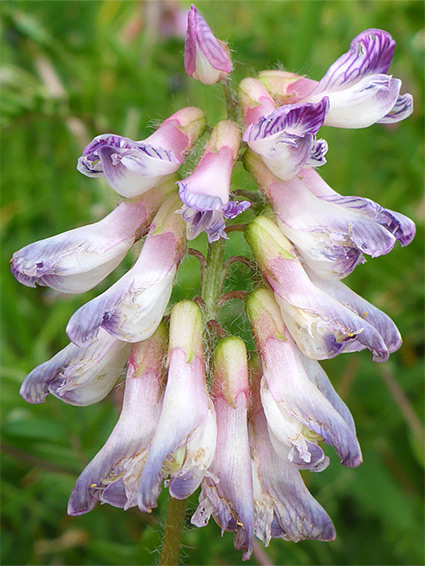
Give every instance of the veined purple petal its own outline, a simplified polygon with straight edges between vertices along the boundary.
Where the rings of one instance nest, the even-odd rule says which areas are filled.
[[[328,145],[325,139],[314,140],[312,148],[310,152],[310,155],[305,164],[306,167],[318,167],[323,165],[327,162],[324,156],[325,156],[328,150]]]
[[[397,238],[404,245],[408,244],[414,236],[415,230],[414,224],[407,217],[383,208],[373,201],[359,197],[342,197],[328,187],[328,194],[315,194],[317,186],[321,187],[324,182],[316,172],[310,171],[309,176],[297,177],[283,183],[273,182],[260,184],[272,204],[277,215],[280,229],[296,246],[305,263],[319,275],[325,278],[342,278],[349,274],[359,263],[364,262],[363,253],[375,257],[388,253],[393,247]]]
[[[395,46],[395,42],[389,33],[383,30],[375,29],[368,29],[361,33],[352,40],[349,51],[340,57],[332,64],[311,95],[326,92],[344,89],[365,77],[374,74],[386,74],[392,60]]]
[[[46,396],[50,393],[67,403],[82,406],[86,406],[102,400],[113,388],[125,363],[128,353],[128,348],[126,344],[117,340],[101,329],[98,342],[85,348],[80,348],[71,343],[48,361],[35,368],[25,379],[20,390],[21,396],[28,402],[37,404],[45,401]]]
[[[257,124],[250,124],[246,129],[243,135],[242,140],[249,142],[253,142],[266,139],[270,137],[283,132],[300,136],[308,134],[315,135],[323,124],[329,105],[328,98],[324,97],[316,103],[299,103],[291,105],[285,105],[281,106],[267,116],[260,119]]]
[[[232,65],[228,54],[222,45],[216,39],[207,23],[197,10],[193,4],[188,14],[188,24],[185,42],[185,50],[184,54],[185,68],[187,73],[205,84],[214,84],[222,79],[232,71]],[[214,73],[214,69],[219,72]]]
[[[408,117],[412,114],[413,110],[413,99],[412,95],[408,94],[399,95],[393,107],[388,114],[387,114],[381,119],[376,123],[390,124],[398,122]]]
[[[226,205],[222,207],[223,216],[228,219],[232,219],[239,215],[250,207],[250,202],[246,201],[229,201]]]
[[[141,145],[138,149],[122,149],[104,145],[98,149],[99,157],[105,177],[109,185],[119,194],[128,198],[140,195],[155,186],[162,178],[175,172],[182,162],[168,150]]]
[[[327,145],[325,141],[316,142],[315,135],[323,123],[328,109],[329,103],[328,98],[324,97],[315,104],[306,103],[282,106],[268,116],[259,121],[256,125],[250,124],[244,134],[243,139],[247,141],[250,148],[255,152],[259,154],[270,171],[280,179],[285,180],[293,178],[307,163],[312,166],[319,166],[325,163],[324,156],[327,150]]]
[[[413,239],[416,231],[414,223],[407,217],[402,214],[382,207],[370,199],[359,197],[341,196],[335,193],[335,196],[327,196],[321,197],[324,201],[339,205],[344,208],[354,212],[360,215],[365,219],[374,221],[385,229],[390,234],[394,236],[394,241],[399,240],[402,246],[408,245]],[[387,252],[382,250],[384,239],[382,235],[379,241],[374,238],[369,228],[367,235],[359,230],[356,235],[353,230],[353,239],[360,249],[372,257],[375,257]],[[371,242],[365,243],[364,241],[367,237],[371,239]]]

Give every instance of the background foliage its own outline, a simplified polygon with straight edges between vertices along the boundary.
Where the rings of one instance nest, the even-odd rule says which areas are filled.
[[[41,406],[28,405],[19,397],[19,386],[27,373],[66,345],[65,325],[74,310],[115,281],[132,262],[131,256],[104,284],[83,296],[60,296],[45,288],[29,289],[17,283],[7,269],[12,252],[31,242],[101,218],[118,202],[117,195],[102,182],[85,178],[76,171],[75,164],[84,144],[96,134],[111,131],[137,139],[145,138],[153,124],[185,105],[202,106],[211,125],[225,115],[220,87],[206,87],[188,78],[183,71],[183,38],[164,38],[160,32],[162,4],[158,1],[2,1],[2,158],[3,182],[1,217],[5,237],[2,249],[3,290],[2,377],[2,563],[6,565],[42,564],[133,565],[154,563],[167,500],[162,497],[160,509],[149,515],[100,505],[88,515],[75,518],[66,516],[67,498],[80,471],[102,446],[117,419],[120,388],[101,404],[85,408],[70,407],[51,397]],[[359,266],[348,282],[358,292],[391,315],[404,335],[404,346],[384,365],[373,364],[368,351],[340,357],[323,364],[354,415],[365,461],[357,470],[344,469],[330,451],[332,465],[320,474],[304,473],[305,482],[333,518],[339,536],[334,543],[273,541],[263,557],[258,550],[248,563],[332,565],[423,564],[423,411],[422,344],[423,170],[423,3],[419,1],[355,1],[198,2],[198,6],[219,38],[229,41],[235,64],[233,87],[243,76],[280,65],[318,80],[334,60],[347,49],[352,38],[365,28],[378,27],[390,31],[398,43],[391,73],[403,80],[403,91],[414,94],[416,111],[409,120],[393,127],[376,125],[364,130],[324,129],[323,136],[329,141],[328,164],[320,170],[334,189],[345,195],[355,194],[372,198],[384,206],[404,213],[416,220],[419,234],[410,246]],[[205,529],[187,528],[184,534],[184,559],[187,564],[241,564],[241,553],[234,551],[230,533],[221,538],[214,521]],[[198,265],[193,257],[184,258],[173,300],[197,295],[199,282]],[[240,301],[234,300],[223,310],[223,323],[232,331],[247,337],[247,327]],[[233,288],[247,289],[247,272],[239,265],[228,278]],[[239,164],[234,176],[234,188],[254,187]],[[242,235],[234,233],[228,246],[228,255],[246,250]],[[204,239],[195,245],[205,249]]]

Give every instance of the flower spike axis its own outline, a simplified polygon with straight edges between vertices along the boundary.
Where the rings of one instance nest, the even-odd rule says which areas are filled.
[[[49,392],[66,403],[83,406],[98,402],[110,392],[127,360],[124,401],[121,415],[107,442],[78,478],[69,500],[68,513],[75,516],[91,511],[98,501],[125,509],[136,506],[143,512],[152,512],[164,485],[172,498],[184,500],[200,487],[199,504],[190,522],[202,528],[212,516],[222,531],[234,532],[234,546],[249,560],[256,536],[267,546],[273,537],[288,540],[334,540],[336,531],[329,516],[304,485],[299,470],[321,473],[330,464],[323,442],[335,450],[343,466],[356,468],[363,458],[353,418],[318,361],[369,348],[375,361],[383,362],[402,345],[400,334],[389,317],[340,282],[366,259],[389,253],[397,242],[407,246],[416,234],[413,221],[364,197],[339,195],[321,177],[316,168],[332,162],[332,148],[319,136],[321,127],[364,128],[376,123],[393,123],[407,117],[414,110],[410,94],[400,94],[401,82],[387,74],[396,44],[386,31],[371,29],[359,34],[319,82],[284,71],[266,71],[240,81],[237,101],[227,82],[223,85],[238,113],[213,124],[197,165],[184,179],[177,173],[206,129],[206,116],[200,108],[186,107],[169,116],[146,140],[135,141],[116,134],[99,134],[84,149],[76,167],[87,177],[104,177],[110,188],[125,199],[101,221],[24,247],[12,259],[12,274],[26,286],[42,285],[67,293],[82,293],[96,286],[116,268],[136,241],[143,239],[140,255],[131,269],[112,286],[76,311],[65,329],[72,343],[28,374],[20,393],[30,403],[42,403]],[[257,351],[247,352],[245,342],[219,325],[223,286],[230,263],[224,261],[225,240],[231,238],[229,221],[244,213],[248,225],[244,233],[261,276],[261,285],[249,295],[245,305]],[[233,69],[227,46],[217,38],[193,4],[188,15],[184,62],[186,73],[208,87],[226,80]],[[208,257],[200,257],[203,273],[201,296],[169,305],[176,274],[190,242],[204,232],[208,238]],[[259,188],[254,200],[266,202],[266,215],[232,192],[232,175],[242,152],[243,165]],[[244,298],[236,289],[229,296]]]

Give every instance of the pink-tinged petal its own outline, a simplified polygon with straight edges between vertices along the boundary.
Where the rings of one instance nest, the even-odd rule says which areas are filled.
[[[395,42],[389,33],[383,30],[375,29],[368,29],[361,33],[352,40],[349,51],[335,61],[321,80],[312,95],[320,93],[344,89],[353,84],[368,76],[387,73],[392,60],[395,46]]]
[[[199,164],[191,175],[178,183],[180,197],[183,203],[192,209],[200,211],[209,210],[216,210],[229,201],[230,181],[234,163],[232,148],[226,146],[221,148],[217,153],[207,152],[203,155]]]
[[[138,501],[139,508],[143,511],[149,511],[156,506],[161,487],[162,478],[171,475],[170,492],[176,498],[187,498],[199,485],[214,455],[216,437],[215,414],[206,389],[202,336],[202,316],[199,307],[191,301],[183,301],[176,304],[172,311],[170,325],[169,360],[168,378],[160,418],[150,446],[148,457],[140,478]]]
[[[405,246],[411,241],[415,232],[414,224],[405,216],[383,208],[371,200],[358,197],[342,197],[325,184],[317,172],[303,168],[299,176],[285,182],[277,180],[251,151],[246,153],[245,162],[276,212],[280,229],[295,245],[304,262],[320,276],[328,279],[345,277],[360,263],[364,262],[363,253],[375,257],[388,253],[393,247],[397,239]]]
[[[49,286],[60,292],[69,293],[81,293],[93,288],[111,272],[121,261],[135,241],[145,234],[154,215],[157,211],[162,200],[170,189],[170,181],[166,181],[136,201],[127,201],[120,204],[113,212],[97,223],[82,227],[30,244],[14,254],[11,263],[12,274],[23,284],[34,287],[36,285]]]
[[[20,391],[21,396],[28,402],[36,404],[44,402],[46,397],[50,393],[66,403],[81,406],[86,406],[101,401],[111,391],[119,377],[128,355],[128,344],[117,340],[101,329],[98,340],[95,344],[82,348],[78,347],[71,343],[58,353],[50,360],[40,365],[30,372],[22,384]]]
[[[254,521],[252,471],[251,466],[247,424],[247,413],[249,393],[246,349],[242,339],[234,337],[228,337],[220,340],[215,350],[213,391],[217,422],[217,444],[214,459],[202,483],[202,490],[199,500],[199,505],[190,522],[200,527],[207,524],[212,514],[222,531],[234,531],[234,547],[244,551],[243,560],[248,559],[252,553]]]
[[[258,75],[258,79],[265,86],[267,90],[278,105],[298,103],[297,102],[307,97],[314,89],[317,86],[318,82],[291,72],[276,70],[261,71]]]
[[[251,205],[246,201],[238,202],[229,200],[231,174],[238,154],[240,139],[240,133],[237,124],[229,120],[225,120],[217,123],[214,128],[202,158],[191,175],[179,182],[179,194],[184,206],[180,211],[187,226],[187,237],[190,241],[203,231],[207,232],[209,243],[222,238],[226,238],[224,218],[234,218]]]
[[[175,274],[185,248],[184,223],[176,211],[179,202],[178,195],[172,195],[163,203],[154,220],[139,257],[132,269],[105,292],[79,309],[71,318],[67,327],[68,336],[75,344],[83,346],[94,341],[101,326],[117,338],[130,342],[137,342],[145,339],[152,335],[161,320],[170,297]]]
[[[122,411],[119,419],[107,442],[78,478],[70,497],[67,511],[71,515],[79,515],[91,511],[98,500],[126,509],[135,505],[137,500],[137,482],[146,457],[146,449],[154,433],[161,409],[161,389],[163,378],[162,360],[165,353],[166,343],[166,330],[161,326],[152,337],[144,342],[132,346],[128,367]]]
[[[408,94],[399,95],[392,109],[381,119],[377,121],[377,123],[390,124],[396,123],[400,121],[405,119],[411,115],[413,111],[413,99],[412,95]]]
[[[263,117],[271,114],[276,108],[276,104],[264,85],[259,80],[249,77],[247,77],[240,82],[238,88],[238,96],[244,121],[245,127],[249,126],[251,124],[257,124]]]
[[[232,66],[228,51],[225,45],[217,40],[203,17],[199,13],[193,4],[188,14],[188,24],[185,42],[185,50],[184,54],[185,68],[188,75],[207,85],[211,85],[221,81],[231,72]]]
[[[293,177],[308,163],[315,166],[319,166],[325,163],[324,156],[328,145],[323,141],[317,143],[315,139],[316,133],[323,124],[329,104],[326,96],[316,104],[298,104],[281,106],[271,114],[260,119],[257,124],[250,124],[245,131],[243,138],[252,150],[260,155],[267,166],[278,178],[285,180]]]

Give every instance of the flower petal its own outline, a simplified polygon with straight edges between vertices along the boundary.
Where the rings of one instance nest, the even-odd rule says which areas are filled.
[[[389,33],[383,30],[377,29],[368,29],[359,34],[352,40],[349,51],[341,56],[333,63],[312,93],[312,95],[321,92],[326,92],[344,89],[353,84],[370,75],[381,74],[386,74],[392,60],[395,46],[395,42]]]
[[[279,458],[273,448],[268,435],[266,421],[263,411],[251,421],[250,436],[253,463],[254,485],[258,485],[255,496],[255,534],[268,546],[271,537],[278,537],[296,542],[307,539],[324,540],[334,540],[335,532],[331,519],[323,508],[311,495],[305,486],[296,467]]]
[[[46,396],[50,393],[67,403],[82,406],[86,406],[102,400],[113,388],[123,367],[128,354],[128,348],[126,344],[117,340],[101,329],[99,339],[95,344],[80,348],[71,343],[48,361],[35,368],[25,379],[20,390],[21,396],[28,402],[37,404],[45,401]]]
[[[72,230],[28,245],[14,254],[11,263],[12,274],[22,283],[28,286],[42,285],[51,287],[59,292],[72,293],[84,292],[95,286],[111,272],[121,261],[136,239],[145,233],[167,190],[167,184],[165,183],[157,187],[155,191],[142,197],[135,202],[129,201],[123,202],[112,212],[99,222]]]
[[[188,75],[200,80],[204,84],[210,85],[217,83],[230,73],[232,69],[232,65],[228,54],[225,49],[215,37],[207,23],[197,10],[193,4],[188,14],[188,24],[185,42],[185,49],[184,53],[185,69]]]
[[[129,362],[122,411],[119,419],[107,442],[81,474],[74,487],[69,500],[68,511],[69,515],[78,515],[89,512],[99,499],[115,506],[127,508],[135,504],[133,492],[144,460],[144,452],[154,432],[159,416],[161,405],[162,358],[165,352],[165,330],[161,327],[151,339],[133,346]]]
[[[391,111],[376,123],[388,124],[395,123],[405,119],[411,115],[413,111],[413,96],[409,94],[399,95]]]

